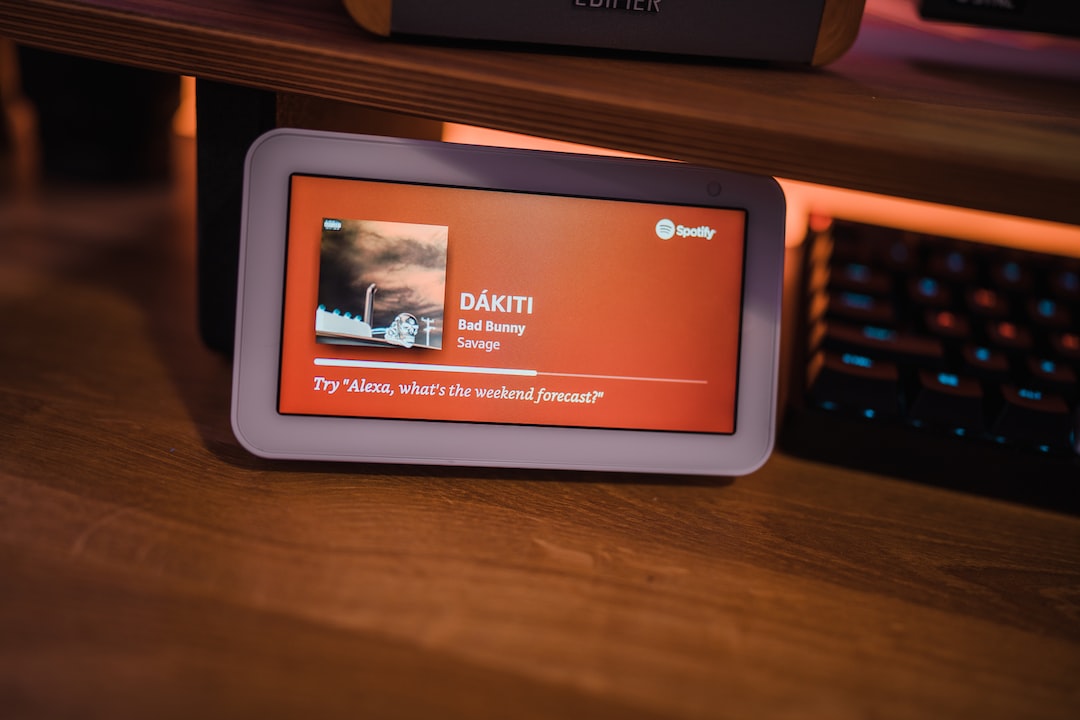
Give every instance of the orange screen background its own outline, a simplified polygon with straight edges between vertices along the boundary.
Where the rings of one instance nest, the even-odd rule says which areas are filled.
[[[279,404],[281,413],[727,433],[734,432],[745,214],[741,211],[299,176],[292,177]],[[314,329],[323,218],[385,221],[449,226],[443,349],[366,348],[316,343]],[[320,366],[315,358],[536,370],[538,375],[525,377],[456,372]],[[488,294],[532,297],[532,314],[461,310],[461,293]],[[687,227],[709,226],[717,231],[712,240],[678,236],[661,241],[654,228],[662,217]],[[459,330],[459,319],[526,325],[523,336]],[[478,398],[481,389],[533,390],[531,399]],[[394,395],[347,391],[352,381],[390,383]],[[590,403],[537,400],[542,390],[594,398]],[[499,340],[499,351],[458,347],[458,338]],[[421,386],[436,386],[432,395],[406,395],[398,389],[415,381]],[[316,384],[316,377],[344,383],[332,394]]]

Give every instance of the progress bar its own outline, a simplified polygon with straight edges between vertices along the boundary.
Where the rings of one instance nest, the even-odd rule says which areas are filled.
[[[536,375],[547,376],[567,377],[578,378],[637,381],[646,382],[658,382],[673,383],[696,384],[708,384],[708,380],[693,379],[665,378],[630,376],[604,375],[549,372],[541,372],[537,371]]]
[[[329,358],[315,358],[313,363],[317,366],[418,371],[452,373],[534,377],[539,376],[547,376],[589,379],[692,384],[708,384],[708,380],[589,374],[548,372],[526,369],[431,364],[375,361]]]
[[[483,367],[414,363],[390,362],[326,358],[314,358],[314,364],[318,366],[398,370],[411,370],[433,372],[479,374],[514,376],[536,376],[538,371],[523,369]]]

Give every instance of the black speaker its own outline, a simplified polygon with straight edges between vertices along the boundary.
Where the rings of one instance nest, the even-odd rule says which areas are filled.
[[[430,0],[343,0],[346,7],[359,25],[379,35],[410,35],[471,40],[523,43],[819,65],[832,61],[845,52],[855,40],[865,0],[457,0],[443,3]]]

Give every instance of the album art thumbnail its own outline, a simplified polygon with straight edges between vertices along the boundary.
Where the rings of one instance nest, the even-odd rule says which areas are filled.
[[[328,218],[323,220],[315,328],[316,341],[323,343],[385,347],[441,349],[443,337],[448,226]]]

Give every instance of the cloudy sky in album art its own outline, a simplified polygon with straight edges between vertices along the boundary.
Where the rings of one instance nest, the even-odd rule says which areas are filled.
[[[427,317],[432,323],[421,321],[417,342],[440,348],[443,332],[448,234],[448,226],[361,220],[342,220],[341,230],[322,230],[318,302],[330,311],[337,310],[363,317],[366,289],[372,282],[377,285],[372,318],[363,318],[374,328],[387,328],[399,313],[411,313],[419,320]],[[430,342],[423,330],[430,326]]]

